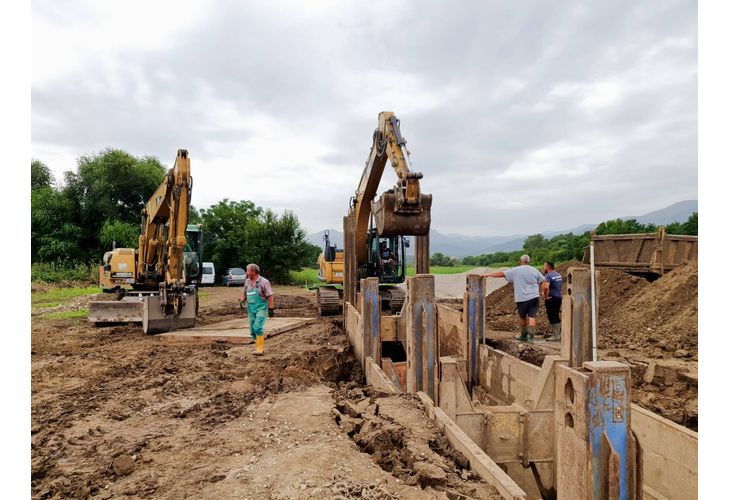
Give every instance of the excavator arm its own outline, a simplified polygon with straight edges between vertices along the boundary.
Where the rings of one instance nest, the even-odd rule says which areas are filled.
[[[179,149],[174,165],[165,175],[162,182],[142,211],[142,232],[139,239],[138,278],[143,281],[146,287],[159,287],[159,293],[145,297],[143,301],[143,329],[145,333],[159,333],[194,326],[198,306],[196,289],[187,286],[184,265],[184,255],[189,207],[192,189],[192,178],[190,172],[190,161],[187,150]]]
[[[409,235],[420,236],[427,235],[430,229],[430,211],[432,199],[431,195],[421,193],[420,186],[421,173],[409,171],[408,153],[406,142],[400,131],[400,122],[393,112],[386,111],[379,114],[378,121],[378,128],[374,131],[372,144],[368,159],[350,208],[350,215],[354,216],[358,264],[366,254],[368,226],[371,213],[375,215],[375,221],[378,234],[382,236]],[[385,164],[389,160],[397,176],[397,182],[392,189],[384,193],[378,200],[374,200],[378,186],[384,172]]]
[[[166,173],[161,183],[142,211],[141,233],[139,239],[139,254],[137,274],[148,286],[155,286],[163,281],[168,289],[181,290],[186,283],[183,254],[186,243],[186,232],[192,188],[192,178],[190,174],[190,161],[187,150],[179,149],[174,166]],[[167,226],[167,237],[164,233]]]

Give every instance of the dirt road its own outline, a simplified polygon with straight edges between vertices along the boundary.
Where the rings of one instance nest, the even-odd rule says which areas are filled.
[[[478,267],[464,273],[435,275],[435,293],[437,298],[455,299],[459,299],[463,298],[466,286],[466,278],[467,274],[485,274],[505,269],[507,268],[498,268]],[[507,284],[506,280],[502,278],[489,278],[487,281],[487,295]]]
[[[316,323],[267,339],[267,354],[262,359],[251,355],[252,346],[162,344],[132,325],[97,328],[87,325],[84,319],[44,320],[37,315],[32,321],[32,468],[31,485],[33,498],[152,496],[159,498],[399,498],[499,498],[494,489],[468,472],[462,457],[448,449],[439,433],[423,415],[416,400],[405,396],[382,398],[359,386],[361,372],[352,355],[338,319],[318,319]],[[209,324],[240,316],[236,289],[205,289],[201,298],[201,324]],[[275,302],[278,316],[316,316],[313,293],[293,288],[280,288]]]

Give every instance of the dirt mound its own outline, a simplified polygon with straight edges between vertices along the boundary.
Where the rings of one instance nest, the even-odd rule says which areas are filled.
[[[623,295],[623,300],[618,297],[615,306],[604,312],[600,322],[600,334],[599,347],[623,347],[646,350],[651,357],[661,357],[668,355],[676,357],[697,359],[698,339],[698,272],[696,263],[685,263],[651,283]]]
[[[600,269],[599,299],[599,318],[603,318],[608,316],[629,298],[634,296],[649,284],[645,279],[612,269]],[[519,324],[514,301],[514,287],[509,283],[488,296],[486,307],[486,318],[488,326],[495,330],[519,331]],[[539,314],[537,320],[537,335],[551,334],[543,302],[541,301]],[[577,260],[571,260],[557,267],[556,270],[565,278],[570,267],[588,267]],[[567,280],[563,280],[563,294],[567,295]]]

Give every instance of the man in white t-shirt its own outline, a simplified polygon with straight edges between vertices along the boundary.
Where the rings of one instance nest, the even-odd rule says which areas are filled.
[[[529,265],[530,257],[525,254],[520,257],[520,265],[507,270],[482,275],[482,277],[502,277],[514,284],[514,295],[521,326],[521,335],[515,338],[520,341],[533,343],[536,325],[536,318],[539,308],[539,301],[541,284],[545,282],[545,277],[536,269]]]

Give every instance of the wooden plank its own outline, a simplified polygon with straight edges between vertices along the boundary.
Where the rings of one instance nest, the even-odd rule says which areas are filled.
[[[454,420],[459,428],[481,449],[484,449],[484,445],[483,441],[484,435],[484,412],[475,411],[474,412],[460,413],[456,415]]]
[[[163,333],[155,336],[158,341],[165,343],[193,343],[210,344],[218,342],[226,342],[234,344],[248,344],[254,342],[249,333],[248,320],[225,321],[227,328],[213,328],[209,327],[189,329]],[[267,338],[287,332],[315,322],[316,318],[269,318],[265,326],[265,333]]]
[[[466,337],[465,330],[462,323],[462,315],[461,311],[450,308],[442,304],[436,304],[439,342],[439,356],[452,356],[465,357],[466,351]]]
[[[532,392],[540,374],[540,368],[516,358],[502,351],[497,350],[485,345],[480,345],[479,384],[485,388],[487,392],[492,394],[497,398],[508,403],[516,403],[522,405],[532,397]]]
[[[566,365],[569,361],[557,355],[546,355],[537,380],[532,392],[530,399],[532,403],[528,408],[533,409],[554,408],[555,391],[554,386],[555,382],[554,367],[560,365]]]
[[[354,305],[347,303],[344,306],[346,310],[345,323],[346,334],[350,343],[353,347],[353,352],[360,363],[362,368],[365,369],[364,348],[364,341],[362,331],[361,316]]]
[[[463,358],[456,358],[448,356],[440,358],[441,378],[438,385],[439,397],[439,407],[443,409],[452,419],[456,419],[456,415],[460,413],[471,413],[473,409],[466,385],[461,373],[459,371],[458,365],[463,362]]]
[[[366,383],[381,391],[393,394],[396,394],[401,392],[393,383],[381,368],[374,362],[372,358],[368,356],[365,360],[366,364],[365,374],[366,372]]]
[[[442,428],[447,439],[452,447],[463,454],[469,461],[471,468],[475,471],[487,482],[495,487],[504,499],[526,499],[527,497],[524,491],[487,455],[439,408],[435,406],[432,400],[423,392],[419,390],[418,395],[424,405],[426,414],[431,418],[436,420]]]
[[[666,497],[687,499],[698,498],[698,434],[694,432],[636,405],[631,404],[631,428],[638,440],[641,451],[642,473],[643,486],[649,488],[654,498]]]
[[[389,315],[381,315],[381,341],[397,341],[397,321],[398,317]]]

